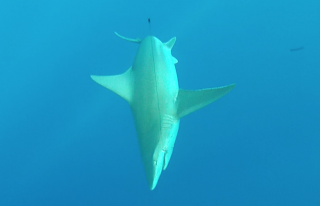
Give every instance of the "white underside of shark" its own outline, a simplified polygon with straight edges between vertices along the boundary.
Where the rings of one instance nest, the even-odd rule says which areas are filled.
[[[148,36],[142,40],[138,39],[132,39],[121,36],[116,33],[122,39],[140,44],[132,66],[123,74],[111,76],[90,76],[94,81],[117,94],[128,102],[131,108],[133,115],[142,158],[147,179],[150,189],[153,190],[156,186],[162,171],[166,169],[170,160],[173,150],[179,127],[179,122],[182,117],[195,111],[213,102],[226,94],[234,88],[234,84],[222,87],[191,91],[179,89],[178,80],[175,65],[178,61],[171,54],[171,50],[175,43],[176,39],[175,37],[170,40],[166,43],[162,43],[160,40],[153,36]]]

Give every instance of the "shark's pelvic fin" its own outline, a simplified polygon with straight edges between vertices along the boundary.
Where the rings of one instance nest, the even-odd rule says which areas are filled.
[[[167,48],[172,49],[176,41],[176,37],[172,37],[174,38],[171,38],[168,42],[164,43],[166,47],[169,47]]]
[[[235,84],[230,85],[221,87],[191,91],[179,89],[179,94],[177,100],[178,105],[177,110],[177,117],[180,118],[200,109],[213,102],[220,98],[232,90],[235,86]]]
[[[178,60],[174,57],[172,57],[173,59],[174,64],[177,64],[178,62]]]
[[[132,96],[133,84],[132,77],[132,73],[131,67],[124,73],[119,75],[109,76],[101,76],[91,75],[91,78],[96,82],[106,88],[112,91],[120,96],[124,99],[129,103],[131,102]]]
[[[116,31],[115,33],[116,35],[121,38],[128,41],[136,43],[140,43],[141,41],[142,40],[138,38],[134,39],[129,38],[119,35]]]

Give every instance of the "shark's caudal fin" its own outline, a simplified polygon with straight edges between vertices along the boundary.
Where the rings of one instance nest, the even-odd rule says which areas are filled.
[[[133,42],[136,43],[140,43],[141,41],[142,40],[138,38],[134,39],[129,38],[119,35],[116,31],[115,33],[116,35],[121,38],[127,41]]]
[[[186,90],[179,90],[179,93],[177,101],[178,102],[177,117],[180,118],[189,114],[215,101],[226,94],[230,91],[235,87],[235,84],[230,85],[221,87],[206,89],[190,91]]]
[[[119,75],[109,76],[101,76],[91,75],[91,78],[96,82],[106,88],[112,91],[120,96],[128,102],[130,103],[131,102],[132,94],[132,80],[131,67],[124,73]]]

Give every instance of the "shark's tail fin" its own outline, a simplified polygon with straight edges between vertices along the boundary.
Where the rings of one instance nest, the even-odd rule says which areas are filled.
[[[140,43],[141,41],[142,40],[138,38],[134,39],[129,38],[119,35],[116,31],[115,33],[116,35],[121,38],[127,41],[133,42],[136,43]]]
[[[221,87],[206,89],[190,91],[180,89],[177,101],[178,102],[177,117],[180,118],[200,109],[213,102],[220,98],[232,90],[235,86],[235,84],[231,84],[231,85]]]

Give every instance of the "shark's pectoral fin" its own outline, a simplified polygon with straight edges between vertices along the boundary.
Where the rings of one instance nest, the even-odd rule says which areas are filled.
[[[180,118],[197,110],[215,101],[226,94],[234,88],[235,84],[230,85],[221,87],[206,89],[190,91],[186,90],[179,90],[179,94],[177,100],[178,107],[177,108],[177,117]]]
[[[131,102],[132,94],[132,82],[133,82],[132,78],[131,67],[124,73],[119,75],[109,76],[101,76],[91,75],[91,78],[96,82],[106,88],[112,91],[120,96],[128,102],[130,103]]]

